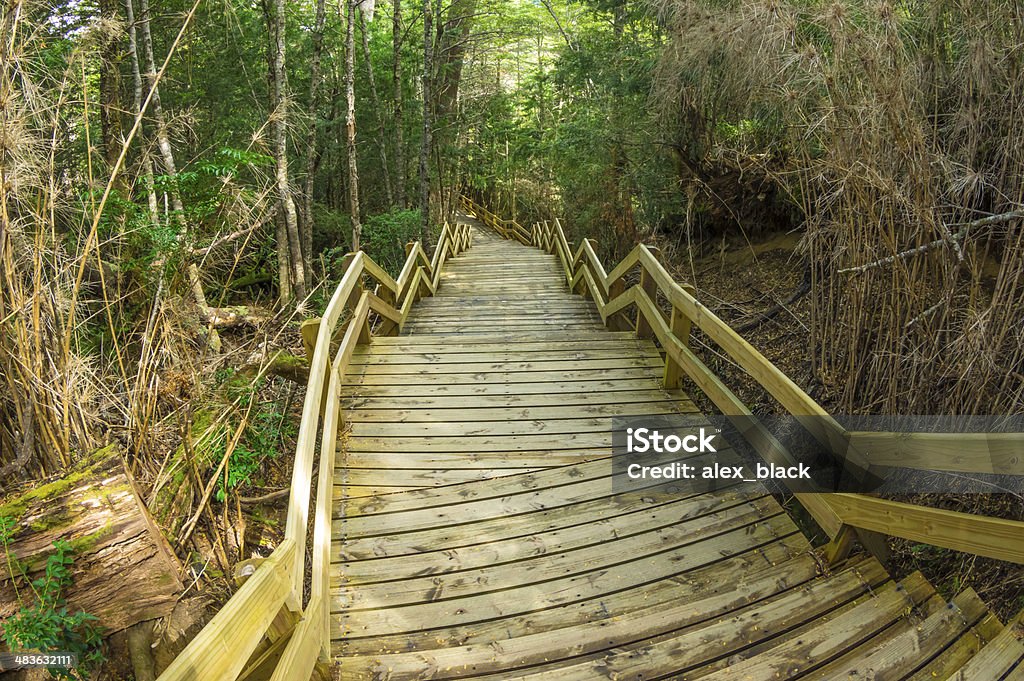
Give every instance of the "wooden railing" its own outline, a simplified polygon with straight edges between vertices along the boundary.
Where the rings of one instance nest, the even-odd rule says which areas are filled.
[[[249,678],[309,680],[319,660],[326,664],[330,653],[329,571],[335,452],[342,415],[340,408],[341,385],[356,345],[369,342],[371,335],[397,334],[417,299],[435,292],[446,259],[467,249],[472,242],[469,225],[445,226],[430,259],[419,242],[407,245],[407,259],[396,280],[363,252],[350,254],[346,272],[330,300],[323,317],[303,325],[304,340],[312,351],[309,374],[292,475],[285,538],[267,559],[245,562],[236,575],[246,580],[219,612],[161,675],[158,681],[232,681]],[[320,454],[312,544],[306,546],[313,466],[318,436]],[[311,552],[309,600],[302,604],[307,550]],[[340,341],[331,360],[332,342],[340,335]],[[363,287],[367,279],[376,283],[373,290]]]
[[[513,219],[505,220],[485,209],[463,194],[460,200],[462,208],[470,212],[485,225],[495,231],[505,239],[516,240],[526,245],[533,245],[531,232],[523,227]]]
[[[894,433],[847,431],[820,405],[727,324],[697,300],[693,286],[678,284],[658,260],[656,250],[640,244],[608,273],[596,253],[593,240],[583,240],[575,250],[571,249],[559,221],[535,223],[525,242],[517,225],[513,227],[467,197],[461,199],[462,208],[505,237],[526,243],[556,255],[569,289],[593,299],[604,322],[613,329],[633,329],[638,337],[656,339],[666,356],[663,384],[668,388],[677,388],[684,373],[735,424],[749,444],[765,461],[790,466],[796,460],[769,430],[755,418],[750,410],[690,348],[690,330],[695,325],[821,442],[829,451],[842,453],[855,470],[869,471],[873,467],[903,466],[908,468],[975,473],[1024,474],[1024,434]],[[839,493],[820,494],[795,493],[796,498],[832,540],[828,554],[837,559],[847,554],[854,531],[869,548],[876,549],[877,533],[1017,563],[1024,563],[1024,526],[1021,522],[920,506],[861,494]],[[625,283],[636,270],[640,273],[632,287]],[[657,303],[661,297],[669,303],[667,313]]]

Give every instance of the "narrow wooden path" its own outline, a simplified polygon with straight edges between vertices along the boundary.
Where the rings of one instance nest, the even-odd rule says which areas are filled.
[[[341,391],[347,431],[338,446],[331,553],[331,639],[336,674],[345,679],[551,678],[569,679],[948,679],[1017,679],[1024,677],[1013,645],[979,647],[997,636],[1011,637],[970,590],[946,604],[919,574],[895,582],[876,560],[859,555],[827,568],[773,497],[746,487],[668,499],[611,490],[611,416],[697,411],[685,394],[660,387],[664,362],[653,342],[606,330],[591,301],[568,293],[556,257],[476,229],[473,247],[447,264],[436,296],[419,301],[398,337],[378,337],[356,348]]]

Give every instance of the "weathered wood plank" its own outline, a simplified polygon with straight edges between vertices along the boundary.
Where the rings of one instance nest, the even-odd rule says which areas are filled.
[[[36,603],[27,582],[43,576],[48,556],[53,553],[53,542],[61,538],[72,546],[73,582],[64,595],[72,612],[80,610],[96,616],[99,624],[110,632],[116,632],[142,621],[169,615],[184,588],[179,578],[180,565],[149,515],[123,465],[120,453],[114,446],[96,452],[63,476],[7,497],[0,505],[0,514],[15,521],[9,545],[10,562],[0,557],[0,620]],[[12,584],[8,563],[18,575],[17,585]],[[18,591],[26,600],[19,603]]]
[[[620,614],[615,612],[575,626],[561,628],[555,637],[548,632],[540,632],[502,641],[500,646],[468,645],[422,652],[383,654],[378,661],[387,666],[393,679],[415,679],[424,667],[439,670],[438,678],[459,678],[520,669],[561,659],[571,661],[580,656],[611,650],[623,645],[696,627],[718,617],[736,618],[748,611],[761,613],[772,607],[780,611],[809,618],[832,601],[865,593],[871,584],[878,584],[884,577],[884,570],[879,565],[866,565],[857,570],[850,568],[835,576],[827,585],[822,582],[807,582],[814,574],[797,568],[789,572],[787,563],[772,571],[766,571],[750,583],[738,583],[736,589],[711,594],[697,602],[658,604]],[[343,678],[369,678],[354,664],[351,676],[343,672]],[[344,671],[348,660],[342,658],[341,665]],[[828,599],[821,598],[828,591]]]

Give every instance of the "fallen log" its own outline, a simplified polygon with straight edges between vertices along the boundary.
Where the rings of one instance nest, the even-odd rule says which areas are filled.
[[[10,496],[0,504],[0,517],[13,518],[16,522],[8,548],[11,560],[0,562],[0,621],[33,604],[31,590],[25,588],[26,580],[34,580],[44,574],[47,558],[53,551],[53,542],[62,538],[73,547],[72,581],[64,595],[71,613],[80,610],[95,616],[107,635],[123,630],[140,622],[164,617],[172,611],[183,589],[178,562],[144,506],[116,448],[112,446],[98,451],[62,477]],[[11,570],[18,582],[12,583]]]

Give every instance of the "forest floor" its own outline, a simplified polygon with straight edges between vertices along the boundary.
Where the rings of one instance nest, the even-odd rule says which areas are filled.
[[[698,298],[720,317],[742,331],[742,336],[827,409],[834,410],[836,386],[823,385],[812,372],[809,328],[811,311],[810,296],[803,295],[791,300],[804,281],[805,263],[799,249],[799,239],[794,234],[775,234],[751,243],[740,239],[724,240],[691,259],[684,245],[662,244],[677,280],[695,282]],[[1024,567],[928,545],[890,538],[890,567],[900,577],[920,569],[946,599],[971,586],[1005,622],[1024,609]],[[781,413],[781,407],[737,366],[712,351],[707,339],[695,334],[698,353],[755,413]],[[1020,500],[1004,495],[929,495],[919,495],[907,500],[919,504],[993,516],[1012,517],[1019,513]],[[715,412],[715,407],[694,389],[690,389],[701,408]],[[785,505],[798,516],[802,509],[791,498]],[[762,323],[750,326],[758,318]]]

